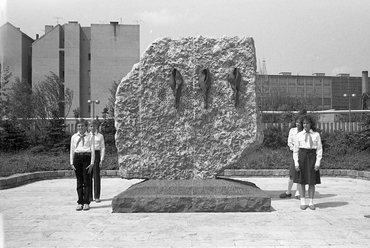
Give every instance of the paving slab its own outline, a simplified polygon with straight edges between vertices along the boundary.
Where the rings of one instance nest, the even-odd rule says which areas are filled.
[[[271,212],[188,213],[112,213],[112,198],[140,180],[128,180],[117,178],[102,178],[102,203],[92,202],[90,211],[75,211],[77,196],[75,178],[36,181],[26,185],[0,191],[0,247],[139,247],[256,247],[302,247],[306,248],[370,247],[370,218],[365,218],[364,215],[370,215],[370,181],[360,179],[333,177],[322,177],[322,184],[316,186],[315,212],[309,209],[302,211],[299,207],[300,201],[293,198],[280,200],[279,194],[285,191],[288,183],[287,178],[269,177],[237,178],[254,183],[271,197]]]

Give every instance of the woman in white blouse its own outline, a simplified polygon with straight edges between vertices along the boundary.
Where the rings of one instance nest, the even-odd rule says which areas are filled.
[[[322,157],[322,146],[320,134],[316,130],[316,124],[312,116],[306,115],[301,118],[301,122],[303,130],[297,134],[294,144],[293,152],[293,156],[296,172],[293,181],[301,185],[301,204],[300,208],[304,210],[308,208],[315,210],[315,206],[313,202],[315,191],[315,185],[321,183],[319,171]],[[305,201],[305,185],[309,185],[308,191],[309,197],[309,204],[307,205]]]

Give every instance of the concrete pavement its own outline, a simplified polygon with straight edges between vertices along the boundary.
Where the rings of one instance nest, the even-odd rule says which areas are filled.
[[[274,177],[253,177],[238,179],[251,181],[272,197],[272,211],[268,213],[163,213],[112,214],[111,206],[112,198],[139,180],[126,180],[118,178],[102,178],[102,203],[92,203],[89,211],[75,211],[76,201],[75,179],[59,179],[39,181],[18,187],[0,191],[0,247],[139,247],[303,247],[307,248],[322,247],[370,247],[370,218],[363,217],[370,214],[370,181],[361,179],[330,177],[322,177],[322,184],[316,186],[316,210],[300,210],[298,199],[281,199],[277,196],[286,190],[288,178]]]

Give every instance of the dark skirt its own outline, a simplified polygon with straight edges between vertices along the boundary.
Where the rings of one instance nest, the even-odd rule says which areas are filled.
[[[299,167],[300,170],[295,172],[293,179],[293,182],[305,185],[312,185],[321,184],[320,176],[320,172],[314,170],[315,165],[316,161],[316,149],[299,149],[298,157]]]
[[[293,180],[295,173],[296,172],[294,163],[293,156],[291,156],[290,166],[289,173],[289,177],[292,181]]]

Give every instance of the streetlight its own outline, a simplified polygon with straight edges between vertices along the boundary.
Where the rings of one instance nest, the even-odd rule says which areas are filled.
[[[357,95],[353,93],[354,94],[349,94],[345,93],[344,95],[343,93],[343,97],[348,97],[348,101],[349,115],[349,119],[350,131],[352,131],[351,118],[351,98],[349,97],[354,97]]]
[[[92,119],[94,119],[95,113],[95,104],[99,104],[101,102],[98,100],[90,100],[86,101],[90,104],[92,104],[93,108],[92,115]]]

